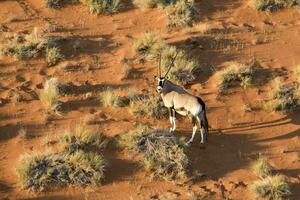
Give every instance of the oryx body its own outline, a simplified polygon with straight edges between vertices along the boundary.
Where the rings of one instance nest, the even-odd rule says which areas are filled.
[[[206,115],[205,104],[201,99],[201,98],[190,94],[182,88],[163,77],[159,77],[161,78],[157,78],[158,82],[157,90],[160,94],[164,103],[164,105],[168,108],[170,116],[170,120],[171,126],[170,131],[173,132],[176,130],[176,113],[185,116],[189,115],[192,117],[192,121],[193,129],[192,136],[186,144],[190,144],[193,140],[197,129],[197,121],[200,127],[201,139],[200,143],[203,144],[207,138],[208,130],[208,123]]]
[[[192,136],[186,144],[190,144],[193,140],[197,129],[197,120],[200,127],[201,139],[200,143],[202,144],[206,141],[208,134],[208,123],[206,115],[206,111],[205,104],[200,97],[195,96],[190,94],[181,87],[173,83],[169,80],[167,80],[167,75],[175,61],[177,54],[172,60],[166,73],[162,78],[160,69],[161,61],[161,56],[159,62],[159,77],[155,77],[158,82],[157,91],[161,96],[165,106],[169,109],[171,127],[169,131],[174,132],[176,129],[176,113],[186,116],[186,115],[190,115],[192,118],[192,123],[193,127]]]

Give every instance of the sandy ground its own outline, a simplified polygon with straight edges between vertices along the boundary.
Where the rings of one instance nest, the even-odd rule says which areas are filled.
[[[48,23],[63,27],[62,31],[49,34],[65,38],[61,44],[65,57],[64,61],[53,67],[48,67],[42,58],[28,61],[18,61],[5,57],[0,62],[0,97],[3,103],[0,108],[0,197],[12,199],[113,199],[123,200],[171,199],[192,199],[193,194],[199,194],[210,199],[254,200],[254,195],[250,189],[250,184],[258,178],[249,170],[249,163],[260,153],[267,155],[275,169],[286,177],[291,185],[293,195],[289,199],[300,200],[300,112],[289,115],[278,113],[268,113],[262,110],[261,104],[267,98],[271,80],[278,75],[289,83],[294,80],[292,71],[296,64],[300,63],[300,16],[297,10],[289,9],[274,13],[258,13],[250,8],[245,1],[227,0],[216,1],[206,0],[195,2],[199,10],[196,23],[193,27],[180,30],[168,30],[166,26],[167,20],[162,9],[143,10],[130,5],[122,13],[106,16],[95,16],[89,13],[85,7],[80,5],[71,5],[56,11],[46,9],[41,0],[19,0],[17,1],[0,1],[0,24],[7,26],[9,30],[0,31],[0,35],[30,31],[35,27],[42,30]],[[158,120],[132,115],[124,108],[107,109],[99,106],[97,100],[86,98],[87,94],[94,96],[105,87],[110,87],[120,94],[126,94],[132,90],[148,93],[154,93],[155,83],[152,77],[156,74],[156,63],[136,64],[132,66],[139,72],[137,78],[130,80],[121,80],[123,67],[121,59],[135,57],[132,47],[133,40],[146,30],[155,31],[170,44],[186,50],[190,56],[200,62],[201,72],[194,84],[185,87],[189,92],[202,97],[207,104],[209,121],[212,128],[210,137],[205,149],[199,149],[199,134],[188,152],[191,163],[190,174],[205,173],[207,178],[179,185],[158,180],[150,180],[148,174],[142,169],[137,160],[130,158],[122,152],[106,151],[105,155],[111,164],[105,181],[102,186],[83,188],[71,187],[52,192],[34,194],[19,189],[14,169],[16,163],[22,154],[50,149],[42,144],[42,139],[48,134],[55,140],[68,128],[85,117],[94,117],[104,113],[107,117],[98,125],[90,126],[99,129],[109,136],[117,135],[133,128],[136,122],[146,122],[153,126],[169,127],[168,119]],[[231,62],[247,63],[254,58],[261,64],[258,75],[259,84],[247,89],[233,88],[224,96],[217,98],[217,81],[215,72],[224,68]],[[42,83],[50,76],[55,76],[64,84],[74,83],[76,89],[73,93],[63,96],[63,116],[54,116],[50,123],[45,123],[46,115],[40,102],[32,93],[38,94]],[[177,136],[191,136],[191,126],[188,119],[181,118],[178,122]],[[19,91],[23,98],[22,102],[14,102],[12,93],[25,82],[28,82],[28,91]],[[35,137],[26,141],[20,141],[17,135],[20,128],[24,128]],[[80,63],[80,68],[71,72],[63,70],[63,65]],[[100,61],[99,67],[91,69],[85,67],[92,63],[96,55]],[[245,112],[243,107],[246,103],[253,108],[253,112]],[[211,33],[203,33],[203,27],[210,27]],[[81,47],[77,50],[71,47],[76,43]],[[16,81],[17,76],[25,79],[21,82]]]

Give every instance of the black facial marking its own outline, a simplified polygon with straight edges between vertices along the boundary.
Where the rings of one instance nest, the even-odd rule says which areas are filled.
[[[164,81],[165,81],[162,77],[159,81],[159,86],[162,87],[163,87]]]

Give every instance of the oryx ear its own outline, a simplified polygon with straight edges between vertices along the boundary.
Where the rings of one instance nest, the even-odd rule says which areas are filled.
[[[155,77],[154,75],[154,79],[157,80],[160,78],[156,76]]]

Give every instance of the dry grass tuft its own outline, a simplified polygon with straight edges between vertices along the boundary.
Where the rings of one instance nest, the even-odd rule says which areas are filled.
[[[48,66],[52,66],[57,64],[63,57],[63,55],[61,53],[60,49],[56,47],[51,47],[46,49],[46,61],[48,65]]]
[[[245,65],[243,64],[233,63],[232,65],[220,72],[218,72],[219,84],[219,89],[220,93],[222,93],[227,89],[237,84],[243,87],[247,87],[253,84],[253,77],[255,72],[253,68],[250,66]]]
[[[288,184],[285,180],[283,176],[279,175],[274,175],[276,176],[268,176],[265,178],[257,181],[252,185],[252,189],[255,193],[257,197],[266,198],[274,200],[280,200],[284,199],[290,195],[291,195],[291,193],[290,188]]]
[[[55,112],[59,111],[60,106],[59,97],[60,97],[59,90],[58,85],[59,87],[59,83],[57,78],[51,78],[47,80],[46,81],[43,89],[40,93],[40,99],[45,106],[48,111]]]
[[[125,97],[123,97],[117,96],[113,90],[108,88],[104,91],[99,93],[100,104],[104,106],[105,107],[124,107],[129,105],[129,99]]]
[[[261,155],[260,155],[258,159],[251,164],[251,168],[254,173],[258,176],[262,178],[263,178],[267,176],[271,175],[272,171],[272,168],[268,162],[267,158],[265,156]]]

